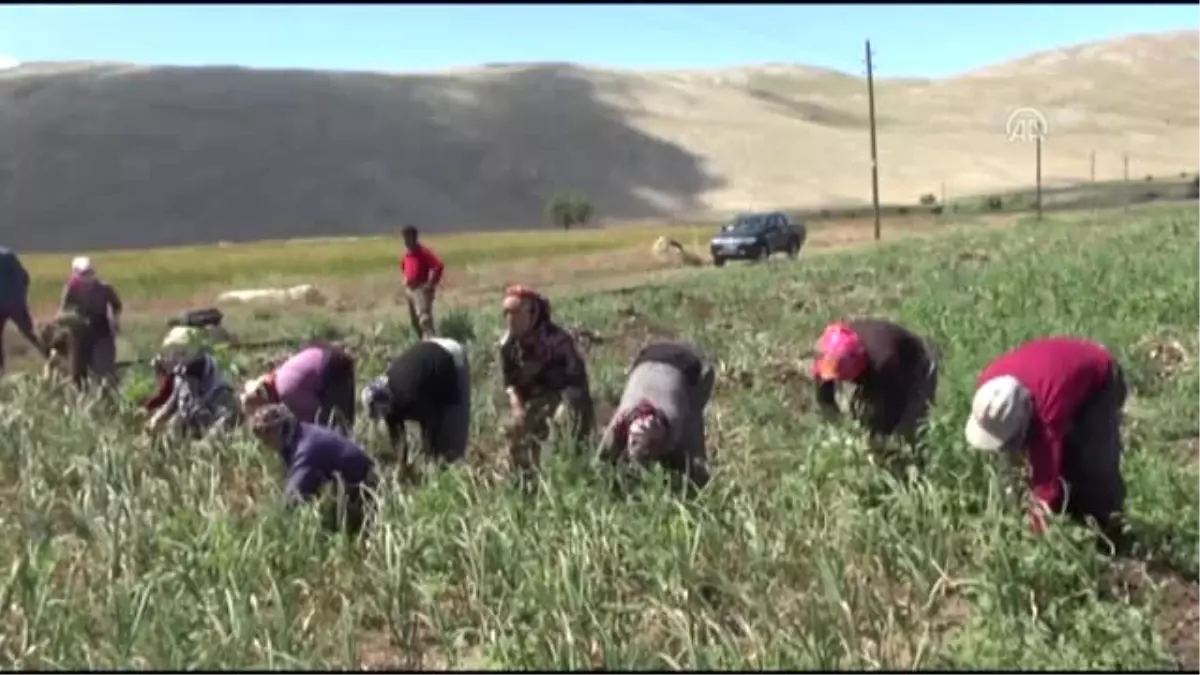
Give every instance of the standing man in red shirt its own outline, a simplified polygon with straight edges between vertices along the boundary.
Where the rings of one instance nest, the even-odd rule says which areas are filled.
[[[434,337],[433,303],[435,296],[435,290],[442,277],[444,269],[443,262],[429,249],[419,243],[417,229],[411,224],[401,230],[406,251],[402,259],[402,267],[411,322],[414,329],[422,339]]]
[[[1125,488],[1120,466],[1122,452],[1119,431],[1127,387],[1121,367],[1106,349],[1092,342],[1064,337],[1035,339],[998,357],[981,372],[965,432],[968,443],[979,450],[999,452],[1013,467],[1024,449],[1030,463],[1031,517],[1033,530],[1039,534],[1045,530],[1045,515],[1064,510],[1077,521],[1091,515],[1105,535],[1119,547],[1123,541],[1121,525]]]

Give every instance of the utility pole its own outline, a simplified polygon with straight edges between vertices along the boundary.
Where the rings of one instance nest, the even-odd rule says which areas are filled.
[[[872,179],[872,196],[874,212],[874,238],[877,242],[881,237],[881,221],[879,197],[875,107],[873,77],[872,55],[869,39],[865,43],[869,112],[870,134],[871,169]]]
[[[1041,222],[1043,215],[1042,184],[1042,137],[1040,129],[1035,139],[1036,151],[1036,219]]]
[[[1123,187],[1122,191],[1124,194],[1124,210],[1127,214],[1129,207],[1130,195],[1129,184],[1129,158],[1127,153],[1123,155]]]
[[[1093,219],[1096,218],[1098,211],[1098,199],[1096,194],[1095,185],[1096,176],[1095,173],[1095,166],[1096,154],[1094,150],[1090,153],[1090,168],[1091,198],[1093,201]]]

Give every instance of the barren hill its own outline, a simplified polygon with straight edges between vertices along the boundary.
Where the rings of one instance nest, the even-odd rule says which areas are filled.
[[[544,199],[560,187],[583,191],[600,216],[617,219],[687,215],[766,207],[860,203],[870,198],[866,87],[861,77],[799,66],[773,65],[711,71],[625,72],[558,64],[500,65],[432,74],[397,74],[135,66],[126,64],[28,63],[0,72],[0,243],[26,249],[73,249],[382,232],[409,221],[435,231],[528,227],[539,223]],[[949,79],[877,81],[881,186],[884,201],[910,202],[945,185],[951,196],[1028,185],[1033,178],[1032,147],[1008,141],[1004,123],[1013,109],[1033,106],[1049,119],[1043,174],[1052,182],[1087,178],[1093,149],[1099,178],[1119,178],[1122,154],[1129,153],[1132,176],[1173,175],[1200,167],[1200,32],[1188,31],[1135,37],[1053,51]]]

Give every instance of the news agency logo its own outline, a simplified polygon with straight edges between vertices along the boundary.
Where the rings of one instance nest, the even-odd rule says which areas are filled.
[[[1008,117],[1005,128],[1009,142],[1032,142],[1039,139],[1044,141],[1048,130],[1048,124],[1046,118],[1041,112],[1033,108],[1024,107],[1014,110]]]

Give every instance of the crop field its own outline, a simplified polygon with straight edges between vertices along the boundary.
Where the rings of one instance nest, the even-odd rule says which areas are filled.
[[[7,669],[577,668],[644,669],[1197,669],[1200,522],[1198,214],[1192,206],[973,230],[790,261],[682,271],[664,283],[564,299],[554,304],[558,322],[587,334],[584,347],[602,422],[620,394],[626,364],[645,340],[668,336],[694,340],[719,362],[716,391],[707,416],[715,479],[698,498],[687,502],[651,485],[631,498],[619,499],[597,481],[598,469],[564,445],[544,454],[543,484],[533,497],[510,484],[498,424],[501,403],[494,349],[501,321],[494,306],[456,309],[439,316],[444,334],[468,341],[474,384],[470,465],[424,476],[419,483],[385,479],[378,520],[362,541],[322,534],[317,513],[283,511],[281,462],[240,431],[230,440],[186,446],[142,438],[133,406],[77,397],[23,374],[0,381],[0,599],[0,667]],[[1087,531],[1057,519],[1042,539],[1029,533],[1025,514],[1002,507],[988,460],[966,448],[961,431],[976,375],[990,358],[1025,339],[1054,332],[1084,335],[1110,346],[1126,368],[1131,388],[1125,421],[1128,506],[1139,544],[1128,559],[1101,556]],[[861,314],[892,317],[931,338],[945,358],[924,471],[918,474],[871,454],[851,423],[820,423],[801,360],[828,320]],[[341,337],[360,356],[359,380],[374,376],[412,338],[401,311],[388,320],[307,309],[270,323],[290,338]],[[236,382],[283,352],[221,352],[222,363]],[[130,397],[147,390],[149,374],[135,368],[124,379]],[[368,449],[380,448],[381,434],[362,420],[356,434]],[[161,285],[200,283],[196,267]],[[160,336],[149,332],[128,339],[147,346]],[[395,251],[378,252],[392,267]]]
[[[240,288],[310,283],[347,289],[354,304],[362,304],[359,296],[385,286],[394,291],[402,245],[397,231],[396,236],[284,240],[153,249],[89,252],[101,275],[116,287],[132,310],[149,305],[158,310],[187,301],[211,302],[217,292]],[[707,243],[718,227],[715,221],[663,225],[660,220],[567,230],[551,229],[422,236],[447,264],[447,286],[456,290],[490,279],[495,268],[556,260],[573,264],[580,257],[595,258],[594,268],[613,267],[614,259],[634,250],[642,259],[658,237],[670,237],[707,260]],[[32,278],[31,303],[41,310],[52,308],[59,299],[73,256],[84,252],[66,253],[24,253],[21,257]],[[884,217],[885,236],[1015,218],[1014,214],[987,214],[972,212],[935,217],[926,211],[890,215]],[[804,216],[810,236],[844,238],[847,232],[860,240],[870,237],[871,216],[832,214],[827,218]]]

